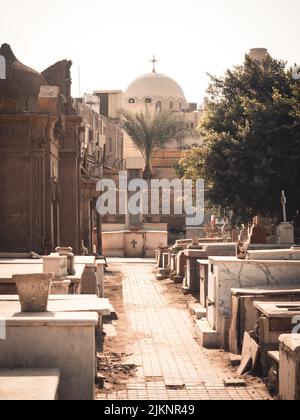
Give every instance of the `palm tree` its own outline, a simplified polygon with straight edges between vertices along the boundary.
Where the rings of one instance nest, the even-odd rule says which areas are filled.
[[[173,112],[163,112],[155,113],[153,117],[149,112],[137,114],[132,113],[127,111],[121,110],[119,115],[121,124],[126,133],[130,136],[135,145],[141,153],[145,162],[145,167],[143,175],[144,179],[152,179],[152,162],[155,151],[161,149],[172,140],[181,140],[187,136],[189,130],[187,125],[184,121],[184,119]]]

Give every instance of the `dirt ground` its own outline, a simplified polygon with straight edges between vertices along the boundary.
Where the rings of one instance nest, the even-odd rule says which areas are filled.
[[[106,393],[114,392],[125,389],[128,379],[134,377],[136,373],[137,366],[126,364],[126,360],[132,353],[132,349],[135,342],[143,337],[142,334],[133,332],[128,329],[128,321],[124,309],[122,295],[122,274],[119,265],[110,265],[109,270],[105,276],[105,297],[109,298],[115,312],[112,316],[103,318],[105,325],[115,328],[117,335],[111,334],[104,335],[104,341],[100,336],[98,340],[98,357],[99,393]],[[191,295],[184,295],[181,289],[181,285],[177,285],[169,280],[162,281],[164,293],[170,304],[179,308],[188,310],[188,304],[191,302],[197,302],[196,298]],[[229,354],[222,350],[209,350],[203,349],[205,353],[216,368],[224,371],[230,380],[235,379],[241,379],[237,373],[237,368],[231,366],[229,359]],[[262,379],[246,374],[243,378],[247,385],[265,390],[265,385]],[[198,340],[195,334],[195,340]]]
[[[99,393],[104,393],[122,390],[126,388],[127,379],[135,375],[136,366],[125,364],[127,357],[131,355],[130,349],[132,345],[140,336],[128,331],[128,321],[124,311],[122,295],[122,279],[120,269],[115,265],[112,269],[111,265],[105,275],[105,297],[109,299],[115,311],[115,313],[108,317],[104,317],[104,324],[115,327],[117,331],[117,336],[103,335],[103,344],[99,339],[98,344],[97,362],[98,368],[98,374],[103,375],[104,379],[103,388],[99,387]]]

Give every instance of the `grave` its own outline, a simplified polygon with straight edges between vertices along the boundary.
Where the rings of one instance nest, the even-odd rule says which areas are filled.
[[[282,191],[281,201],[283,210],[283,221],[277,228],[277,240],[279,244],[289,245],[293,245],[294,243],[294,227],[287,220],[287,215],[286,208],[287,200],[285,195],[285,191]]]
[[[279,337],[283,334],[287,334],[292,332],[295,326],[294,319],[300,317],[300,301],[294,302],[264,302],[256,301],[253,306],[259,311],[258,330],[258,335],[260,347],[260,360],[264,374],[267,374],[271,366],[271,361],[268,355],[268,351],[278,351],[279,347]]]
[[[105,298],[99,298],[95,295],[50,295],[48,303],[48,312],[58,313],[67,312],[94,312],[98,313],[99,317],[111,315],[111,306],[109,300]],[[18,295],[0,295],[0,309],[2,314],[7,314],[9,315],[21,313],[21,307]]]
[[[232,297],[231,314],[229,336],[229,351],[234,354],[239,354],[242,348],[242,341],[245,333],[253,330],[255,325],[258,320],[258,314],[256,309],[253,304],[256,301],[268,302],[273,301],[291,302],[300,300],[300,286],[285,286],[281,288],[277,286],[267,286],[245,289],[231,289]]]
[[[168,250],[167,246],[164,246],[161,242],[160,244],[157,250],[156,249],[156,254],[157,268],[163,268],[163,254]]]
[[[67,256],[61,256],[58,254],[51,254],[51,255],[43,257],[43,272],[46,273],[53,273],[54,277],[55,278],[60,279],[65,277],[68,275]]]
[[[240,234],[239,230],[235,227],[234,226],[231,230],[231,242],[234,243],[238,242],[239,240],[239,234]]]
[[[277,233],[278,243],[280,244],[289,245],[293,245],[294,243],[294,226],[287,222],[282,222],[277,228]]]
[[[188,239],[193,237],[197,237],[201,239],[201,240],[205,238],[206,238],[207,228],[205,227],[186,227],[186,238]]]
[[[96,272],[96,258],[94,257],[83,257],[85,262],[85,267],[81,284],[81,293],[87,295],[94,294],[98,296],[99,296],[99,291]]]
[[[98,323],[98,314],[94,312],[49,312],[40,314],[22,313],[3,314],[2,319],[6,324],[6,340],[0,340],[0,369],[15,369],[20,367],[28,369],[59,369],[61,375],[58,393],[61,400],[93,400],[95,396],[94,382],[95,378],[95,356],[96,352],[95,343],[95,328]]]
[[[250,234],[249,238],[247,242],[250,244],[266,244],[267,242],[267,236],[266,231],[262,225],[260,223],[260,219],[261,218],[257,217],[253,219],[253,224],[250,230]]]
[[[0,401],[53,401],[59,399],[58,392],[60,377],[60,371],[57,369],[12,369],[8,370],[0,370]]]
[[[248,242],[249,236],[249,229],[247,225],[242,225],[242,230],[241,228],[239,236],[238,241],[242,243]]]
[[[298,286],[300,289],[300,280],[299,276],[300,270],[300,261],[282,260],[260,260],[256,261],[248,260],[240,260],[236,258],[228,257],[209,257],[208,303],[208,321],[211,328],[218,336],[219,347],[227,348],[229,343],[229,325],[231,314],[231,289],[246,289],[264,286],[282,287],[289,286]]]
[[[201,244],[205,245],[217,243],[221,243],[223,242],[222,237],[217,237],[219,238],[199,238],[198,241],[201,246]],[[187,246],[192,245],[193,241],[192,237],[191,239],[181,239],[176,241],[175,246],[177,248],[185,249]]]
[[[200,292],[200,281],[199,266],[197,262],[198,259],[204,259],[208,257],[207,252],[202,249],[197,250],[191,249],[186,249],[184,253],[186,260],[185,276],[183,283],[183,289],[184,293],[195,292]]]
[[[75,275],[75,257],[73,253],[73,249],[70,247],[58,247],[57,246],[56,251],[60,256],[67,256],[67,270],[69,275]]]
[[[12,277],[15,274],[38,274],[43,273],[43,259],[10,259],[0,259],[0,294],[16,294],[17,292],[15,283]],[[89,257],[75,257],[75,276],[66,275],[65,280],[60,280],[54,283],[50,293],[61,294],[62,290],[65,293],[76,294],[81,293],[81,284],[85,268],[85,263]],[[66,287],[69,282],[69,288]]]
[[[171,277],[174,282],[176,283],[180,283],[183,281],[185,274],[186,260],[185,251],[183,250],[179,252],[176,259],[176,275]]]
[[[209,268],[209,264],[208,260],[204,259],[206,260],[197,260],[198,265],[199,263],[200,284],[200,303],[204,309],[207,307],[208,286]]]
[[[290,248],[292,249],[278,249],[258,250],[254,250],[248,249],[246,255],[246,259],[251,260],[300,260],[300,249],[294,249]]]
[[[287,335],[281,335],[279,339],[280,351],[279,362],[280,366],[279,371],[279,400],[300,400],[300,334],[289,334]]]
[[[199,244],[200,249],[196,250],[191,248],[185,250],[186,264],[185,277],[184,282],[183,289],[185,293],[192,292],[200,292],[200,267],[197,260],[204,260],[211,256],[215,255],[234,256],[236,252],[236,245],[229,243],[224,243],[207,245],[202,243]]]
[[[98,295],[100,298],[104,298],[104,276],[106,263],[105,260],[96,260],[96,275],[98,290],[99,291]]]

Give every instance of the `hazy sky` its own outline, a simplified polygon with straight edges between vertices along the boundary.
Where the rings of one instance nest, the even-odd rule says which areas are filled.
[[[66,58],[73,60],[73,95],[78,96],[78,69],[80,65],[82,94],[90,89],[126,89],[127,85],[136,77],[151,70],[150,58],[155,54],[159,60],[157,70],[174,78],[182,87],[189,101],[202,102],[208,82],[207,73],[220,74],[232,65],[241,63],[246,52],[253,47],[267,47],[273,57],[300,63],[300,0],[40,0],[0,0],[0,41],[10,43],[16,55],[23,63],[40,71],[57,61]]]

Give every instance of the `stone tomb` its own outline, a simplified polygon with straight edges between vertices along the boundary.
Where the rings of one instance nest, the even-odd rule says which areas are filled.
[[[97,295],[101,298],[104,298],[104,276],[106,263],[104,259],[102,260],[96,260],[96,275],[98,288],[99,294]]]
[[[53,401],[59,399],[58,392],[60,377],[60,371],[56,369],[14,369],[10,370],[0,370],[0,401]]]
[[[15,274],[39,274],[43,273],[43,259],[0,259],[0,294],[16,294],[17,292],[15,283],[11,277]],[[85,263],[89,257],[75,257],[75,276],[67,275],[64,280],[59,280],[54,282],[51,289],[51,294],[62,294],[66,293],[75,294],[81,293],[81,284],[83,279],[85,268]]]
[[[300,334],[289,334],[287,335],[281,335],[279,339],[280,345],[279,380],[279,400],[300,400]]]
[[[255,301],[268,302],[274,301],[289,302],[300,301],[300,288],[297,286],[289,286],[285,285],[284,287],[280,288],[276,286],[267,286],[245,289],[232,289],[232,298],[231,315],[229,337],[229,351],[234,354],[238,354],[242,351],[243,340],[245,332],[250,333],[253,329],[258,320],[258,313],[253,304]]]
[[[153,227],[152,230],[132,230],[126,229],[124,224],[124,230],[118,231],[102,232],[103,242],[103,252],[107,257],[134,258],[152,258],[155,256],[155,252],[161,242],[166,247],[168,243],[168,230],[155,230]],[[145,229],[148,227],[145,224]]]
[[[51,255],[43,257],[43,272],[46,273],[53,273],[53,274],[55,278],[59,278],[66,277],[68,274],[67,256],[61,256],[58,254],[51,254]]]
[[[292,332],[298,321],[294,324],[294,319],[300,320],[300,301],[296,302],[265,302],[255,301],[254,306],[258,311],[259,315],[258,328],[258,333],[260,349],[260,360],[264,374],[267,374],[271,366],[271,361],[267,352],[279,350],[279,337],[283,334],[287,334]]]
[[[185,253],[185,251],[183,250],[179,252],[176,259],[176,275],[172,277],[175,283],[180,283],[183,281],[185,274],[186,261],[187,261]]]
[[[281,249],[259,250],[248,250],[247,252],[246,259],[251,260],[296,260],[300,261],[300,249],[294,249],[290,248],[292,249]]]
[[[39,314],[29,314],[17,313],[1,315],[6,324],[6,340],[0,340],[0,369],[15,369],[20,367],[30,369],[42,369],[46,368],[59,369],[61,373],[60,383],[58,393],[61,400],[93,400],[95,396],[95,365],[95,328],[98,323],[98,314],[94,312],[75,312],[56,313],[51,312]]]
[[[199,264],[200,285],[200,303],[203,308],[207,308],[208,285],[209,271],[209,264],[208,259],[204,259],[206,260],[197,260],[198,266]]]
[[[17,296],[0,296],[0,313],[6,324],[6,340],[0,341],[0,369],[12,369],[19,368],[36,369],[51,368],[60,370],[59,398],[63,400],[92,400],[95,396],[94,384],[95,376],[95,356],[96,352],[95,343],[95,328],[99,325],[102,315],[110,315],[110,306],[107,299],[99,299],[95,296],[68,295],[66,296],[49,296],[48,313],[30,314],[20,313],[20,304]]]
[[[229,243],[227,244],[225,243],[209,245],[205,245],[201,243],[200,245],[203,249],[189,249],[185,250],[186,264],[185,276],[183,288],[185,292],[200,292],[200,267],[197,260],[202,259],[208,259],[209,256],[223,255],[224,256],[235,256],[236,252],[236,245]]]
[[[228,257],[209,257],[209,264],[208,301],[208,322],[211,329],[217,336],[217,340],[220,347],[227,348],[229,339],[229,325],[231,314],[231,289],[245,289],[266,286],[280,287],[289,286],[298,286],[300,289],[300,261],[282,260],[240,260],[236,258]]]
[[[292,245],[294,244],[294,226],[287,222],[282,222],[277,228],[277,239],[279,244]]]
[[[202,239],[201,240],[206,238],[207,230],[209,230],[205,227],[186,227],[186,238],[188,239],[193,237],[197,237]]]
[[[186,263],[185,276],[183,284],[183,289],[184,293],[195,292],[200,292],[200,281],[199,266],[197,262],[198,259],[204,259],[208,257],[207,252],[202,249],[200,250],[188,249],[183,252],[186,258]]]

